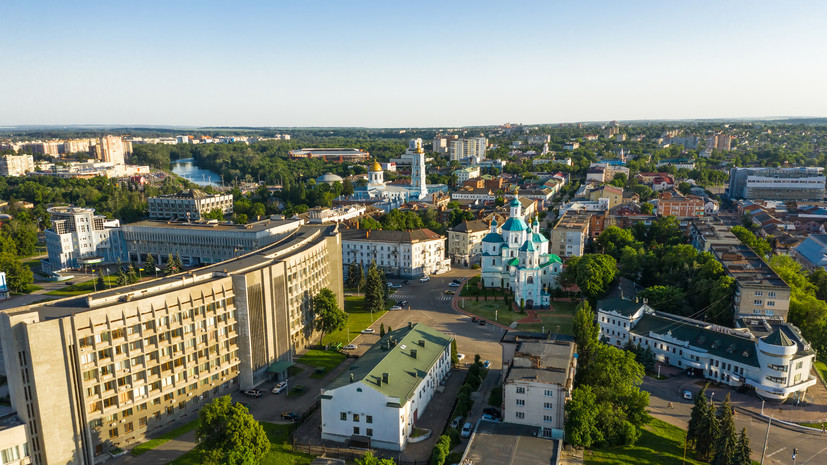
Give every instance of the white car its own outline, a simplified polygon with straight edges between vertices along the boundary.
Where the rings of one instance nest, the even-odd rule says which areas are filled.
[[[375,330],[371,328],[366,328],[361,331],[362,334],[374,334],[375,332]]]
[[[403,286],[400,284],[399,284],[388,283],[388,288],[391,289],[399,289]]]
[[[272,390],[272,394],[279,394],[287,389],[287,382],[285,381],[281,381],[283,382],[279,382]]]
[[[402,310],[402,307],[398,305],[397,305],[390,307],[390,310]]]
[[[457,355],[458,361],[462,361],[465,357],[466,356],[462,353],[458,353]]]
[[[469,438],[471,434],[472,428],[472,427],[471,423],[467,422],[466,422],[463,427],[461,431],[461,437],[465,438]]]
[[[454,282],[452,282],[447,285],[450,287],[460,287],[461,284]]]
[[[422,277],[418,280],[422,283],[430,281],[430,277],[428,276],[424,276]]]
[[[686,389],[683,393],[683,398],[687,400],[691,400],[693,399],[693,395],[691,391],[687,390]]]
[[[349,344],[344,347],[343,346],[343,350],[353,350],[357,349],[357,345],[353,344]]]

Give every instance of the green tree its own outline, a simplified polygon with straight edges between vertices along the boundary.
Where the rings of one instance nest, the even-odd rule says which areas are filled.
[[[378,221],[372,217],[368,216],[360,219],[360,228],[367,230],[375,230],[382,229],[382,224]]]
[[[358,263],[354,261],[348,265],[348,271],[347,275],[346,286],[352,289],[357,289],[361,288],[363,279],[364,279],[363,272],[361,267]]]
[[[709,438],[704,435],[704,422],[704,416],[709,408],[706,393],[708,386],[707,382],[702,389],[695,394],[694,405],[691,411],[686,440],[692,448],[700,440],[708,440]]]
[[[383,288],[383,280],[379,270],[373,262],[368,269],[364,292],[365,298],[365,309],[372,312],[377,312],[384,309],[385,301],[385,292],[387,291],[387,287]]]
[[[566,441],[573,446],[582,447],[590,447],[594,444],[600,444],[603,440],[603,436],[597,425],[598,410],[595,393],[592,390],[591,386],[585,385],[581,385],[572,390],[571,400],[565,404],[565,409],[566,413],[564,426]]]
[[[665,286],[659,285],[651,286],[641,291],[636,296],[647,299],[647,304],[657,310],[669,313],[681,315],[687,312],[683,311],[686,296],[683,290],[677,287],[669,285]]]
[[[223,396],[213,400],[199,411],[199,424],[196,430],[196,436],[199,446],[203,453],[202,463],[212,464],[245,465],[254,465],[259,464],[263,457],[270,449],[271,445],[263,428],[249,413],[247,408],[239,403],[233,402],[229,396]]]
[[[29,267],[22,264],[14,255],[7,253],[0,253],[0,270],[6,273],[7,286],[11,292],[20,293],[24,293],[27,289],[29,284],[33,283],[33,273]]]
[[[586,364],[592,350],[598,341],[599,331],[599,326],[595,320],[595,316],[588,302],[584,301],[578,307],[573,318],[573,326],[575,339],[581,358],[581,363]]]
[[[103,271],[99,269],[97,278],[96,283],[98,289],[96,290],[101,290],[106,288],[106,282],[103,275]]]
[[[180,254],[178,253],[177,252],[174,258],[174,262],[175,266],[178,271],[183,271],[184,267],[182,262],[180,258]]]
[[[733,456],[731,461],[731,465],[752,465],[750,442],[744,427],[738,438]]]
[[[116,283],[117,286],[123,286],[129,283],[129,279],[125,271],[121,268],[117,274]]]
[[[36,253],[37,235],[37,227],[33,221],[22,221],[16,218],[3,224],[3,230],[8,233],[15,243],[18,255],[23,256],[28,256]]]
[[[236,215],[236,223],[241,225],[249,223],[248,222],[248,215],[243,213],[240,213]]]
[[[730,400],[730,394],[728,393],[725,400],[718,410],[717,416],[719,425],[718,433],[715,440],[712,459],[710,463],[713,465],[727,465],[731,464],[736,451],[738,439],[734,423],[732,406]]]
[[[387,458],[379,458],[373,455],[372,451],[368,451],[362,458],[357,458],[355,461],[356,465],[396,465],[396,463],[393,459]]]
[[[735,226],[731,228],[732,233],[743,243],[752,249],[757,255],[764,257],[768,256],[772,250],[772,247],[769,242],[762,238],[758,238],[755,234],[742,226]]]
[[[147,255],[144,266],[144,270],[149,273],[153,273],[155,272],[156,264],[153,254],[149,253],[151,254],[147,254]]]
[[[218,208],[214,208],[208,212],[203,215],[203,218],[209,220],[219,220],[219,221],[223,220],[224,216],[222,210]]]
[[[315,330],[321,332],[320,341],[323,340],[324,335],[331,332],[341,330],[346,327],[348,319],[348,314],[339,308],[335,294],[327,288],[323,288],[319,292],[313,299],[313,307],[315,314]]]
[[[347,196],[353,195],[354,191],[354,188],[352,182],[348,179],[347,178],[343,180],[342,185],[342,195]]]
[[[684,195],[689,195],[691,191],[691,187],[693,187],[687,182],[683,181],[679,183],[678,188],[679,192],[683,194]]]
[[[591,298],[596,298],[606,293],[617,273],[617,263],[615,259],[609,255],[599,254],[586,254],[582,256],[573,258],[569,261],[565,272],[578,286],[583,294]]]
[[[175,260],[172,254],[168,254],[166,265],[164,269],[164,274],[168,276],[176,273],[181,270],[177,268]]]
[[[449,436],[445,435],[441,435],[438,440],[433,449],[430,463],[433,465],[444,465],[445,461],[450,453],[450,448],[451,440]]]
[[[629,246],[638,248],[642,245],[637,242],[629,230],[619,228],[616,226],[610,226],[603,231],[598,237],[596,241],[598,245],[602,248],[603,253],[610,255],[617,260],[620,259],[622,248]]]
[[[126,272],[129,284],[137,283],[140,279],[138,273],[136,269],[131,263]]]
[[[379,332],[380,338],[384,336],[386,333],[384,325],[384,323],[380,323],[380,330]]]
[[[653,204],[646,202],[644,202],[640,204],[640,209],[642,214],[650,215],[652,214],[654,209]]]
[[[695,450],[700,457],[704,459],[708,458],[712,450],[718,436],[720,425],[716,416],[714,402],[708,402],[705,410],[701,410],[697,433],[694,438]]]
[[[451,344],[451,361],[452,365],[456,365],[459,363],[457,347],[455,339],[452,339]]]

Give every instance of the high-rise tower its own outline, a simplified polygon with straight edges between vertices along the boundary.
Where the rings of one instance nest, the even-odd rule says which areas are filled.
[[[427,196],[428,192],[426,184],[425,161],[425,157],[424,152],[421,146],[421,141],[418,141],[413,157],[412,166],[411,186],[418,191],[419,199],[423,199]]]

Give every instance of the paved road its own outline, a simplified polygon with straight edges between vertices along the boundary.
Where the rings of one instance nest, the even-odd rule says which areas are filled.
[[[798,449],[796,465],[827,463],[827,435],[821,433],[802,430],[777,423],[772,423],[764,464],[792,464],[791,453],[794,447]],[[685,374],[666,382],[659,382],[647,377],[644,381],[643,388],[650,393],[650,409],[654,416],[683,428],[687,428],[693,402],[682,399],[680,395],[680,386],[689,379]],[[741,409],[736,408],[736,429],[746,428],[753,451],[753,460],[760,461],[761,454],[767,429],[767,421],[763,418]],[[709,392],[715,392],[714,401],[723,401],[727,393],[735,393],[729,389],[713,387]],[[673,402],[673,408],[668,408],[668,402]],[[772,404],[766,404],[767,412]]]

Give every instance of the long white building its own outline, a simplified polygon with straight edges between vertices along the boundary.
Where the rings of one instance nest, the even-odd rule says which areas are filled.
[[[655,311],[645,303],[622,299],[606,299],[598,302],[597,320],[600,327],[600,338],[605,342],[621,348],[630,344],[652,349],[658,361],[684,369],[695,369],[697,374],[715,382],[734,387],[748,386],[764,399],[781,400],[802,394],[818,380],[810,374],[816,353],[795,327],[779,318],[744,318],[736,321],[738,328],[726,328],[700,321]]]
[[[364,230],[342,230],[342,250],[343,264],[346,268],[351,263],[357,263],[366,268],[374,263],[388,275],[412,278],[444,272],[450,269],[450,260],[445,258],[445,237],[427,229],[408,231]]]
[[[321,392],[322,439],[361,445],[368,448],[375,447],[397,450],[404,450],[418,421],[423,414],[432,398],[437,394],[440,382],[450,371],[452,338],[421,323],[414,325],[410,324],[405,328],[397,329],[386,334],[342,374]]]
[[[52,228],[45,231],[48,259],[42,262],[43,271],[52,272],[102,263],[107,264],[127,261],[126,247],[120,228],[119,220],[108,220],[103,216],[94,214],[95,209],[89,208],[66,206],[48,208],[52,223]]]
[[[822,167],[768,168],[754,168],[732,168],[730,172],[729,197],[733,199],[762,199],[785,200],[822,200],[825,196],[825,178]]]

